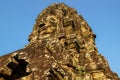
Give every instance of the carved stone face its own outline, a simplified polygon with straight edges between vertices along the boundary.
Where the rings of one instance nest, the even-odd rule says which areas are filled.
[[[54,5],[49,7],[38,16],[36,23],[34,27],[34,29],[32,33],[29,38],[30,43],[31,42],[37,40],[42,40],[47,38],[48,40],[49,36],[51,38],[57,38],[55,37],[59,38],[64,37],[62,36],[69,38],[74,35],[75,37],[75,25],[74,20],[75,22],[75,16],[73,15],[77,15],[75,10],[74,9],[70,9],[70,11],[68,11],[68,8],[70,7],[68,7],[63,4],[61,5],[56,4]],[[60,6],[62,7],[59,7]]]
[[[71,51],[75,51],[79,53],[80,52],[80,48],[84,48],[88,46],[89,45],[94,45],[95,44],[91,42],[94,42],[94,39],[93,34],[91,30],[83,18],[77,14],[76,10],[67,6],[64,4],[55,4],[51,6],[50,6],[43,11],[38,17],[32,33],[29,38],[30,43],[35,43],[33,42],[38,41],[42,44],[44,44],[42,43],[48,44],[53,46],[53,43],[55,47],[54,48],[57,46],[60,47],[65,47],[65,48],[70,50]],[[84,43],[84,39],[88,40],[88,42]],[[81,42],[83,45],[83,42],[85,46],[81,45]],[[93,44],[89,44],[89,42],[91,43]],[[87,35],[82,35],[85,34]],[[93,47],[95,46],[91,46]],[[91,36],[93,37],[90,37]]]

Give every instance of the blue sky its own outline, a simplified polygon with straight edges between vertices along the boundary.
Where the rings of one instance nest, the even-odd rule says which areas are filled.
[[[59,2],[63,2],[77,10],[79,14],[81,14],[88,23],[94,32],[97,36],[96,41],[96,45],[100,53],[105,56],[105,57],[108,61],[110,66],[113,71],[118,73],[119,77],[120,75],[120,0],[75,0],[77,1],[73,0],[38,0],[0,0],[0,55],[2,55],[15,51],[24,47],[28,43],[27,39],[33,28],[33,26],[35,22],[35,20],[40,12],[48,6],[53,3]]]

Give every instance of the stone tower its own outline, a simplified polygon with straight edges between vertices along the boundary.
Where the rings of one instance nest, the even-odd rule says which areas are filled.
[[[29,44],[22,49],[0,57],[0,80],[120,80],[120,78],[118,78],[117,74],[112,72],[106,59],[100,54],[99,54],[97,49],[95,45],[95,38],[96,36],[91,29],[87,23],[82,17],[81,15],[78,15],[76,10],[62,3],[60,4],[53,4],[49,6],[49,7],[42,11],[42,13],[38,15],[37,19],[32,32],[29,36]]]

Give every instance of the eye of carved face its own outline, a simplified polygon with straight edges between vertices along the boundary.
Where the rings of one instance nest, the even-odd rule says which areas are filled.
[[[55,33],[57,24],[56,20],[54,16],[48,16],[44,18],[42,22],[44,23],[40,23],[39,26],[39,34],[41,37],[42,38],[50,37],[51,35]]]
[[[46,25],[43,23],[42,22],[39,26],[40,28]]]

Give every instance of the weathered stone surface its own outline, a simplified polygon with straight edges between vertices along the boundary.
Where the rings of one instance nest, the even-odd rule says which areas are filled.
[[[22,49],[0,57],[0,80],[120,80],[120,78],[118,78],[117,74],[112,72],[109,67],[107,60],[100,54],[99,54],[97,49],[95,45],[95,37],[96,37],[87,23],[82,17],[82,16],[77,14],[76,10],[65,5],[66,4],[60,3],[62,4],[53,4],[51,5],[47,8],[40,14],[39,14],[31,34],[29,37],[29,41],[30,43]]]

